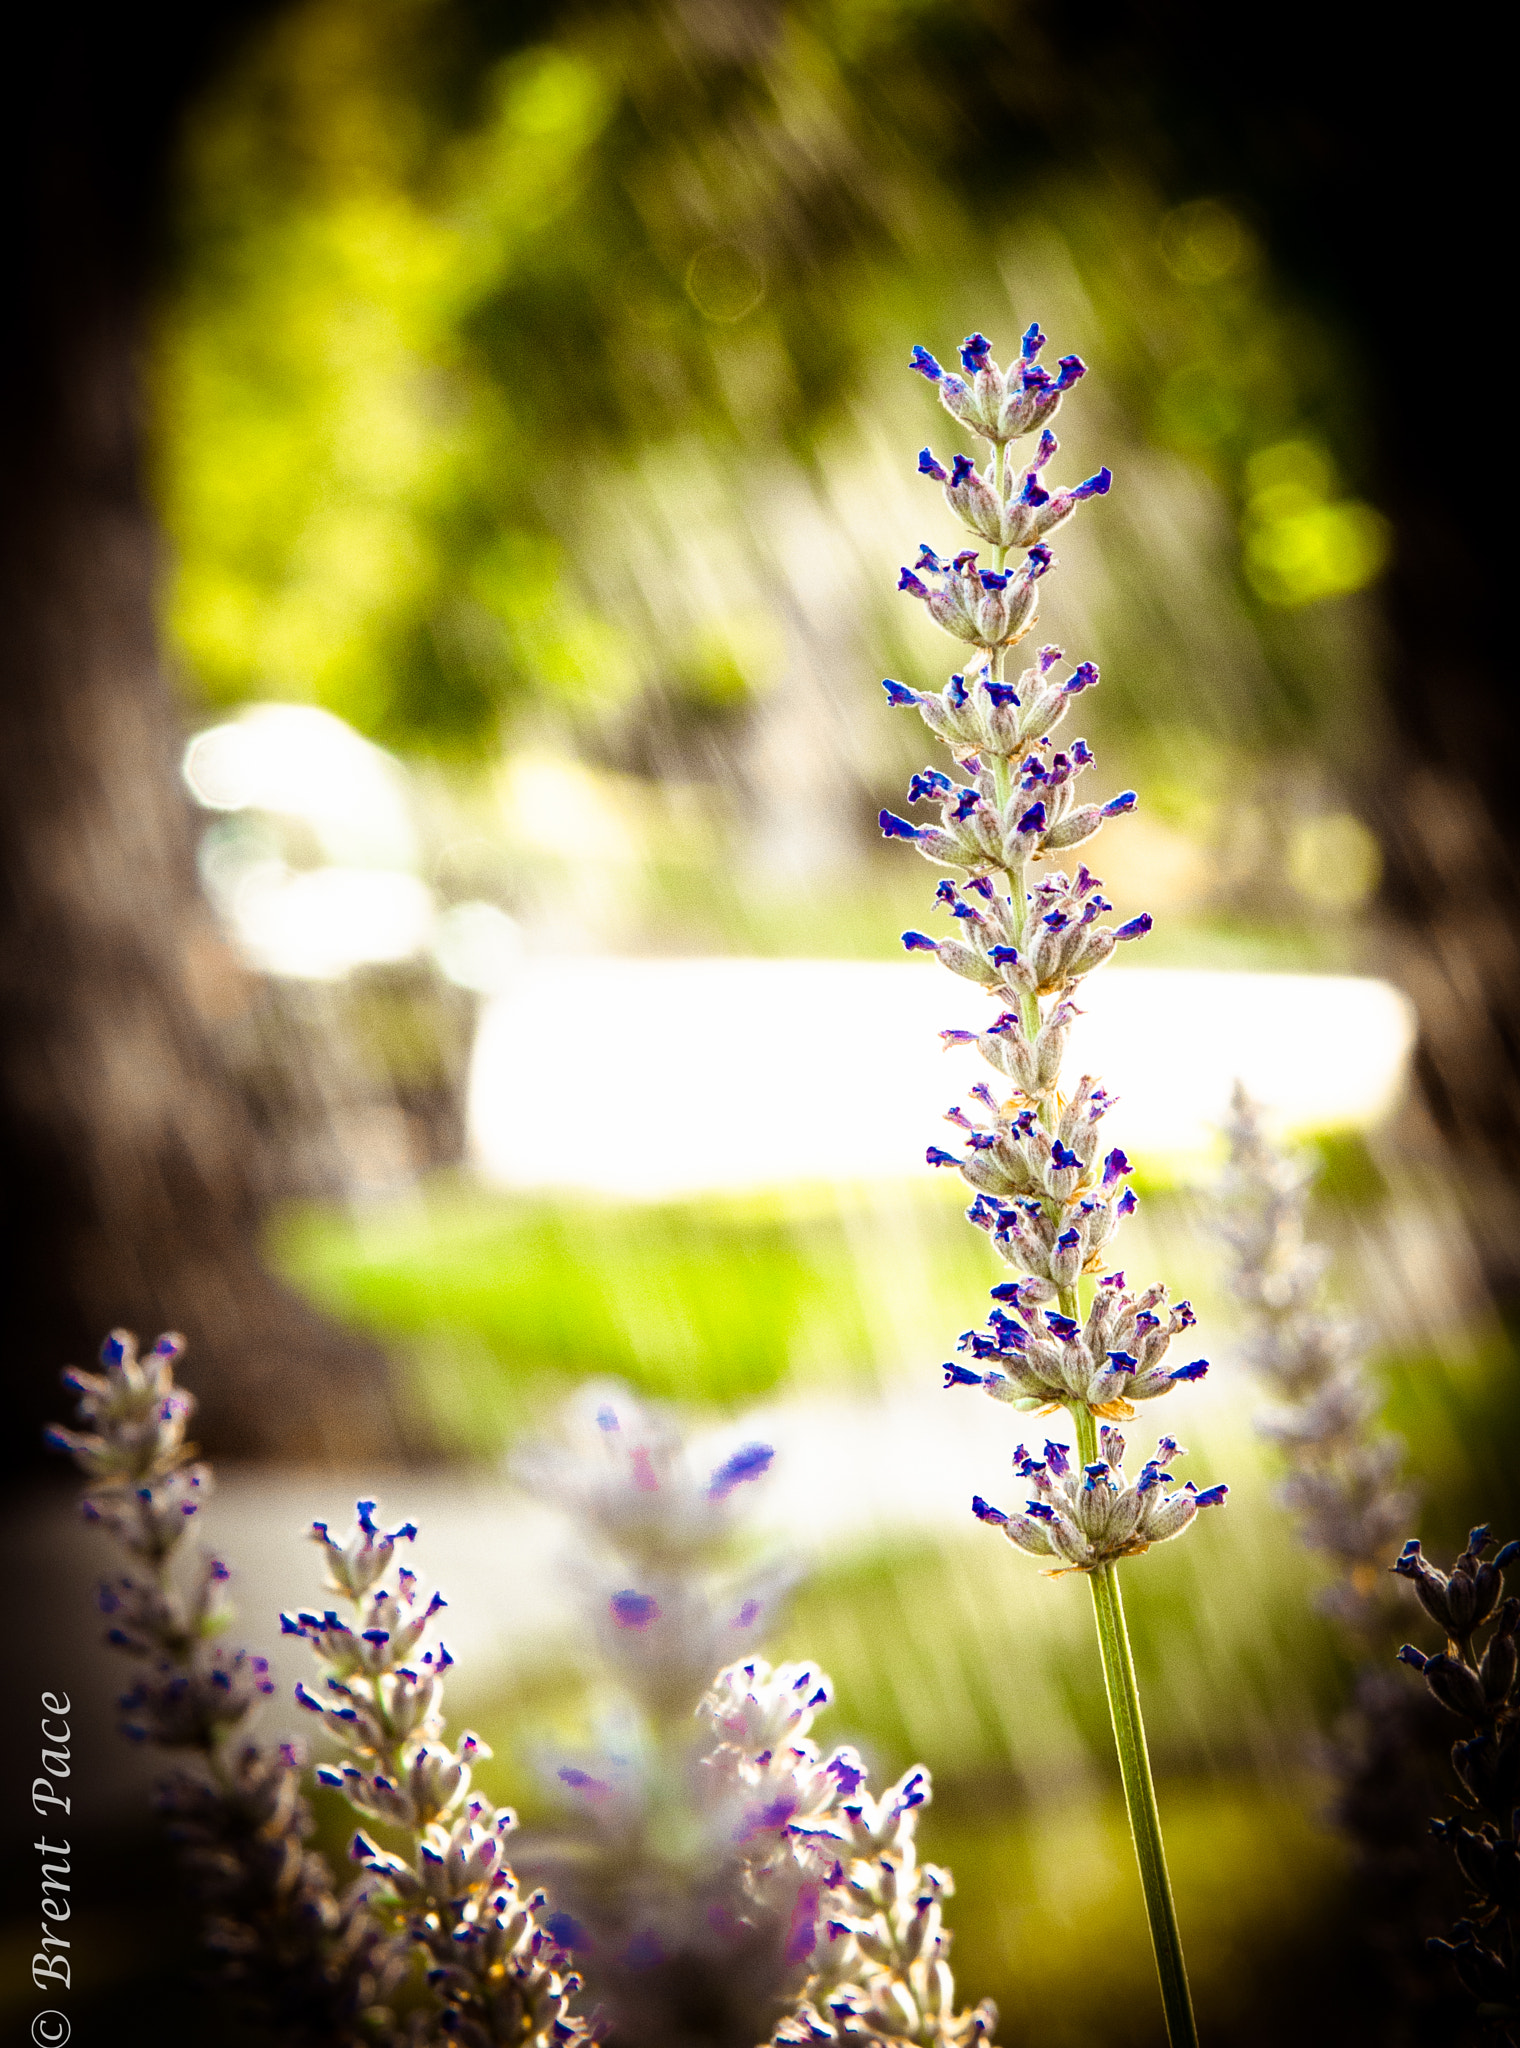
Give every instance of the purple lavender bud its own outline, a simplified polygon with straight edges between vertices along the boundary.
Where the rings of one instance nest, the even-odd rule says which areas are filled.
[[[905,950],[914,951],[938,952],[938,942],[931,937],[920,932],[909,930],[900,935]]]
[[[1047,338],[1042,332],[1037,321],[1031,323],[1021,340],[1021,360],[1026,363],[1032,363],[1045,344]]]
[[[916,841],[922,836],[921,828],[896,816],[884,808],[879,814],[879,825],[884,836],[890,839],[895,838]]]
[[[1094,764],[1095,756],[1084,738],[1079,738],[1071,745],[1070,756],[1075,768],[1082,769]],[[1078,889],[1081,894],[1096,885],[1092,877],[1088,875],[1085,866],[1080,872]]]
[[[1055,381],[1055,389],[1064,392],[1086,373],[1086,366],[1082,359],[1074,354],[1059,358],[1059,374]]]
[[[1085,1484],[1084,1490],[1091,1490],[1101,1481],[1109,1479],[1110,1467],[1107,1461],[1098,1460],[1084,1466]]]
[[[1034,1519],[1047,1522],[1053,1522],[1057,1519],[1054,1509],[1047,1504],[1037,1500],[1033,1500],[1026,1503],[1026,1512],[1028,1516]]]
[[[944,1388],[947,1389],[953,1385],[979,1386],[983,1384],[983,1377],[966,1367],[946,1361],[941,1368],[945,1374]]]
[[[946,1045],[974,1044],[977,1040],[977,1033],[956,1029],[948,1029],[940,1031],[939,1035]]]
[[[1047,814],[1044,802],[1037,802],[1024,813],[1017,827],[1018,834],[1031,834],[1043,832],[1047,825]]]
[[[951,566],[957,573],[969,573],[974,566],[978,559],[978,550],[965,549],[958,553],[953,559]]]
[[[660,1609],[652,1596],[625,1589],[612,1595],[609,1601],[610,1612],[619,1627],[642,1630],[659,1617]]]
[[[910,368],[916,370],[932,383],[940,382],[944,374],[940,364],[923,346],[914,345],[910,361]]]
[[[1152,929],[1153,919],[1149,913],[1142,913],[1116,929],[1115,934],[1116,940],[1125,941],[1136,939],[1145,935]]]
[[[952,706],[958,709],[965,705],[969,698],[969,693],[963,675],[953,674],[949,679],[948,692]]]
[[[927,769],[914,774],[907,789],[907,800],[911,803],[935,799],[949,794],[954,786],[950,778],[940,770]]]
[[[593,1795],[605,1794],[612,1789],[607,1782],[593,1776],[579,1767],[566,1765],[560,1768],[556,1775],[569,1789],[588,1792]]]
[[[1127,1187],[1116,1206],[1116,1213],[1124,1219],[1134,1214],[1139,1205],[1138,1197],[1133,1187]]]
[[[936,1167],[947,1166],[958,1167],[960,1162],[955,1156],[938,1147],[931,1146],[926,1149],[926,1163]]]
[[[1135,1372],[1138,1368],[1138,1360],[1134,1355],[1122,1350],[1112,1350],[1106,1353],[1107,1362],[1112,1369],[1127,1373]]]
[[[1113,1185],[1119,1178],[1132,1172],[1132,1167],[1124,1151],[1116,1146],[1106,1157],[1104,1163],[1103,1185],[1105,1189]]]
[[[774,1459],[774,1448],[768,1444],[753,1441],[741,1447],[712,1473],[707,1496],[712,1500],[723,1500],[740,1484],[760,1477],[767,1471]]]
[[[930,448],[926,447],[920,451],[917,465],[919,473],[942,483],[947,480],[947,472],[934,456]],[[958,461],[965,458],[957,458]]]
[[[974,1495],[972,1501],[972,1513],[979,1521],[996,1526],[1005,1526],[1009,1518],[1004,1512],[991,1505],[979,1495]]]
[[[1052,643],[1038,649],[1037,658],[1039,672],[1042,676],[1048,672],[1050,668],[1064,658],[1064,650]]]
[[[968,336],[960,346],[959,353],[963,368],[974,375],[987,368],[992,345],[986,337],[977,332]]]
[[[1172,1382],[1187,1382],[1199,1380],[1205,1376],[1210,1368],[1207,1360],[1200,1359],[1173,1370],[1168,1376]]]
[[[1105,466],[1076,486],[1068,493],[1073,500],[1083,500],[1095,496],[1106,495],[1111,487],[1112,481],[1112,472]]]
[[[983,686],[995,708],[1020,708],[1021,701],[1017,693],[1010,685],[986,679]]]
[[[1053,1142],[1051,1156],[1052,1164],[1058,1171],[1082,1165],[1079,1156],[1058,1139]]]
[[[1019,495],[1020,503],[1036,508],[1049,502],[1050,494],[1042,485],[1036,475],[1031,472],[1025,479]]]
[[[1101,806],[1101,812],[1106,817],[1115,817],[1134,810],[1139,802],[1135,791],[1126,791],[1117,795]]]
[[[905,567],[900,570],[900,579],[897,587],[900,592],[905,592],[923,600],[927,600],[929,592],[919,577],[910,570]]]
[[[570,1954],[578,1948],[589,1948],[593,1945],[587,1940],[581,1925],[570,1913],[561,1910],[544,1916],[542,1924],[559,1948]]]
[[[980,571],[979,580],[984,590],[991,592],[1004,590],[1010,580],[1010,572],[991,570]]]
[[[1057,1240],[1057,1250],[1070,1250],[1078,1248],[1081,1242],[1080,1232],[1076,1228],[1071,1228],[1061,1234]]]
[[[1053,1335],[1062,1342],[1069,1342],[1077,1336],[1080,1326],[1076,1321],[1055,1311],[1047,1311],[1045,1319]]]
[[[887,694],[890,704],[897,707],[919,704],[922,700],[919,693],[892,679],[883,679],[882,685]]]
[[[1040,545],[1029,550],[1026,557],[1026,576],[1028,581],[1034,582],[1047,573],[1052,566],[1054,559],[1052,551],[1047,547]]]
[[[1063,694],[1074,695],[1090,687],[1096,686],[1099,680],[1099,669],[1096,663],[1088,661],[1079,665],[1063,686]]]
[[[1223,1504],[1229,1492],[1229,1486],[1223,1482],[1195,1494],[1195,1504],[1200,1508]]]
[[[1070,1459],[1066,1447],[1047,1440],[1044,1446],[1045,1460],[1051,1472],[1058,1477],[1064,1475],[1070,1468]]]
[[[1429,1660],[1428,1656],[1413,1645],[1406,1643],[1396,1652],[1396,1660],[1410,1666],[1417,1671],[1423,1672]]]

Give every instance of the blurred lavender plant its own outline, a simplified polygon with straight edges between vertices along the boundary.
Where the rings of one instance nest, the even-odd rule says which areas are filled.
[[[226,1567],[211,1554],[186,1564],[180,1548],[212,1478],[185,1438],[194,1398],[174,1383],[174,1363],[184,1349],[180,1337],[162,1335],[142,1360],[131,1333],[117,1330],[105,1341],[100,1375],[69,1370],[64,1382],[79,1395],[78,1430],[52,1428],[48,1440],[71,1456],[87,1478],[81,1513],[110,1533],[130,1561],[128,1570],[100,1590],[111,1645],[144,1666],[142,1678],[121,1701],[124,1733],[194,1760],[159,1786],[159,1802],[190,1874],[210,1904],[204,1939],[221,1958],[223,1972],[288,2039],[323,2045],[373,2040],[387,2018],[382,2002],[399,1974],[359,1890],[339,1899],[323,1859],[308,1847],[313,1820],[301,1792],[301,1755],[287,1744],[268,1754],[236,1733],[258,1700],[272,1691],[266,1659],[216,1642],[232,1617],[225,1595]]]
[[[1237,1082],[1226,1132],[1229,1148],[1222,1229],[1233,1255],[1232,1290],[1251,1312],[1255,1327],[1243,1355],[1278,1402],[1257,1423],[1263,1435],[1279,1446],[1290,1468],[1280,1496],[1299,1519],[1303,1542],[1331,1559],[1341,1575],[1320,1597],[1325,1609],[1363,1641],[1374,1640],[1389,1624],[1393,1612],[1387,1565],[1417,1498],[1401,1477],[1403,1441],[1376,1426],[1379,1397],[1357,1355],[1357,1334],[1350,1323],[1321,1304],[1319,1289],[1328,1254],[1305,1237],[1311,1168],[1277,1148],[1266,1134],[1261,1110]]]
[[[517,1862],[553,1889],[557,1910],[549,1923],[565,1946],[595,1972],[598,2006],[614,2043],[649,2048],[748,2048],[769,2032],[794,1973],[786,1962],[787,1918],[752,1912],[743,1891],[741,1862],[713,1801],[695,1714],[716,1669],[743,1655],[774,1625],[790,1574],[775,1562],[741,1554],[736,1516],[745,1492],[772,1464],[769,1445],[745,1443],[713,1469],[696,1459],[671,1417],[617,1388],[572,1402],[559,1439],[530,1445],[514,1462],[522,1483],[571,1518],[583,1640],[592,1651],[597,1713],[590,1747],[567,1760],[561,1749],[546,1764],[551,1790],[571,1803],[562,1825],[526,1833]]]
[[[938,823],[916,824],[883,810],[881,830],[965,878],[940,881],[936,898],[956,922],[953,938],[904,933],[905,947],[929,952],[1003,1006],[988,1027],[944,1032],[946,1043],[974,1044],[1010,1091],[1003,1100],[982,1082],[970,1090],[984,1120],[953,1107],[947,1118],[966,1134],[962,1155],[931,1145],[929,1163],[958,1169],[976,1193],[968,1215],[1019,1277],[994,1288],[990,1323],[960,1340],[977,1365],[947,1364],[945,1384],[974,1386],[1022,1411],[1068,1410],[1077,1440],[1076,1468],[1067,1447],[1047,1442],[1042,1459],[1017,1448],[1013,1464],[1031,1497],[1012,1514],[976,1498],[972,1510],[1024,1551],[1086,1574],[1092,1585],[1107,1691],[1173,2048],[1197,2039],[1116,1570],[1120,1560],[1181,1532],[1228,1489],[1172,1488],[1168,1470],[1181,1450],[1166,1436],[1132,1482],[1125,1476],[1123,1439],[1108,1426],[1208,1370],[1204,1359],[1168,1367],[1168,1345],[1195,1320],[1186,1302],[1170,1305],[1163,1285],[1128,1291],[1123,1273],[1104,1271],[1116,1231],[1137,1204],[1124,1151],[1102,1148],[1100,1128],[1111,1099],[1091,1075],[1062,1090],[1062,1063],[1081,979],[1151,927],[1149,914],[1107,927],[1101,882],[1085,867],[1033,876],[1034,864],[1090,841],[1106,821],[1136,807],[1133,791],[1096,804],[1078,801],[1078,783],[1095,759],[1084,739],[1057,750],[1051,736],[1099,672],[1084,661],[1062,676],[1063,650],[1045,645],[1015,681],[1005,677],[1006,651],[1034,628],[1040,583],[1054,565],[1046,537],[1113,482],[1106,467],[1070,489],[1048,489],[1043,475],[1059,447],[1048,423],[1086,368],[1077,356],[1062,357],[1054,376],[1037,361],[1046,339],[1033,324],[1006,373],[979,332],[961,344],[959,376],[916,347],[911,364],[934,386],[948,414],[992,447],[986,468],[959,454],[948,469],[925,447],[919,472],[942,484],[949,509],[995,557],[988,569],[970,548],[945,561],[926,545],[899,583],[944,631],[969,645],[976,661],[935,694],[885,681],[890,703],[915,709],[950,750],[964,782],[930,767],[912,778],[908,799],[938,806]],[[1038,430],[1040,441],[1021,470],[1009,444]]]
[[[742,1489],[763,1478],[773,1459],[769,1445],[746,1442],[713,1469],[695,1459],[670,1419],[623,1394],[599,1404],[592,1432],[572,1413],[569,1445],[539,1446],[518,1462],[522,1478],[572,1515],[581,1544],[588,1629],[617,1694],[599,1752],[556,1772],[580,1803],[581,1823],[522,1850],[518,1864],[548,1878],[562,1907],[548,1923],[592,1968],[611,2042],[631,2048],[752,2048],[757,2040],[944,2043],[947,2048],[984,2038],[996,2019],[990,2006],[957,2019],[938,1900],[950,1890],[947,1872],[917,1867],[912,1846],[915,1810],[929,1798],[927,1773],[913,1771],[878,1805],[869,1800],[858,1755],[841,1749],[825,1762],[807,1736],[814,1715],[830,1698],[829,1681],[808,1665],[771,1669],[754,1656],[709,1674],[773,1624],[789,1577],[785,1564],[736,1558],[735,1510]]]
[[[1257,1425],[1281,1450],[1290,1470],[1279,1497],[1298,1518],[1301,1539],[1336,1565],[1338,1574],[1318,1602],[1341,1626],[1359,1659],[1349,1707],[1320,1753],[1335,1785],[1330,1812],[1349,1840],[1354,1855],[1353,1929],[1372,1996],[1383,2001],[1374,2019],[1388,2042],[1426,2038],[1452,2016],[1440,2010],[1443,1994],[1419,1952],[1420,1929],[1449,1915],[1449,1876],[1433,1853],[1426,1820],[1442,1785],[1449,1730],[1434,1698],[1400,1685],[1385,1664],[1399,1603],[1389,1563],[1417,1496],[1401,1477],[1403,1443],[1377,1425],[1378,1396],[1359,1359],[1355,1327],[1322,1304],[1319,1288],[1328,1255],[1306,1237],[1312,1168],[1272,1144],[1260,1109],[1237,1083],[1226,1129],[1229,1151],[1220,1227],[1233,1256],[1232,1286],[1255,1324],[1243,1355],[1278,1400]]]
[[[1446,1647],[1430,1656],[1408,1643],[1397,1652],[1400,1660],[1423,1674],[1430,1696],[1475,1731],[1450,1750],[1460,1814],[1432,1820],[1432,1833],[1451,1848],[1467,1890],[1468,1914],[1453,1926],[1454,1940],[1433,1939],[1428,1946],[1449,1958],[1462,1985],[1476,2003],[1478,2019],[1508,2042],[1520,2039],[1520,1711],[1519,1599],[1503,1597],[1503,1571],[1520,1556],[1520,1542],[1509,1542],[1490,1559],[1494,1541],[1488,1527],[1475,1528],[1449,1574],[1431,1565],[1411,1538],[1392,1569],[1411,1582],[1423,1609],[1442,1628]],[[1485,1627],[1490,1631],[1480,1652],[1476,1640]]]

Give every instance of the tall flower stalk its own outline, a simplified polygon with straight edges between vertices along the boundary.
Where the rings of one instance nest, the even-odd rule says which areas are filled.
[[[1113,1727],[1172,2048],[1197,2039],[1125,1619],[1118,1564],[1179,1533],[1228,1489],[1174,1485],[1169,1469],[1182,1450],[1167,1436],[1130,1480],[1118,1423],[1208,1368],[1205,1360],[1169,1365],[1168,1347],[1195,1319],[1158,1284],[1133,1292],[1110,1262],[1116,1230],[1137,1205],[1125,1152],[1103,1146],[1101,1127],[1112,1100],[1092,1075],[1063,1083],[1062,1064],[1081,980],[1152,925],[1149,914],[1108,926],[1101,882],[1082,864],[1072,877],[1050,858],[1071,852],[1137,803],[1133,791],[1086,803],[1078,789],[1095,756],[1080,737],[1059,748],[1052,737],[1078,697],[1099,682],[1097,667],[1045,645],[1014,679],[1006,674],[1007,651],[1034,630],[1041,582],[1055,564],[1046,538],[1113,481],[1106,467],[1072,488],[1049,488],[1043,474],[1059,448],[1049,422],[1086,368],[1077,356],[1063,356],[1053,374],[1038,362],[1046,339],[1033,324],[1006,373],[978,333],[960,347],[962,375],[948,372],[922,347],[911,358],[953,418],[991,448],[985,467],[958,453],[948,469],[925,447],[918,470],[943,486],[947,506],[980,544],[944,560],[927,545],[899,582],[972,657],[939,693],[885,681],[891,704],[914,708],[949,749],[962,780],[930,767],[911,780],[908,801],[937,807],[937,822],[916,824],[883,810],[881,829],[961,877],[940,880],[936,900],[954,922],[953,937],[906,932],[902,940],[983,989],[1000,1007],[991,1024],[941,1034],[948,1044],[975,1044],[1001,1083],[969,1090],[978,1112],[948,1111],[963,1136],[960,1154],[931,1145],[929,1163],[958,1170],[975,1192],[968,1214],[1017,1277],[994,1287],[988,1325],[964,1334],[959,1347],[974,1362],[946,1364],[946,1385],[973,1386],[1025,1413],[1068,1413],[1076,1449],[1048,1440],[1038,1458],[1019,1445],[1012,1462],[1028,1498],[1012,1513],[975,1498],[972,1511],[1021,1550],[1087,1576],[1092,1594]],[[1038,433],[1032,457],[1020,465],[1012,444]]]

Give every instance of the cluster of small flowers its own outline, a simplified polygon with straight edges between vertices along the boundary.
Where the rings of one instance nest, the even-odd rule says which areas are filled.
[[[997,554],[990,569],[970,550],[944,564],[928,547],[898,587],[924,602],[935,623],[976,650],[979,663],[935,694],[885,682],[891,704],[915,709],[950,749],[963,781],[928,768],[911,781],[908,801],[937,804],[938,823],[919,825],[883,810],[881,829],[965,877],[940,881],[936,898],[956,923],[953,937],[904,933],[909,951],[927,951],[1005,1006],[986,1029],[945,1031],[946,1044],[974,1044],[1011,1093],[978,1084],[970,1091],[982,1117],[952,1107],[947,1118],[966,1135],[961,1154],[931,1145],[929,1163],[959,1170],[977,1196],[968,1214],[1020,1278],[993,1290],[996,1309],[985,1331],[965,1333],[960,1347],[992,1370],[946,1365],[946,1385],[974,1385],[1023,1409],[1065,1408],[1116,1419],[1208,1370],[1205,1359],[1165,1368],[1167,1344],[1194,1319],[1158,1285],[1132,1295],[1104,1263],[1119,1225],[1137,1207],[1128,1158],[1100,1134],[1112,1098],[1088,1075],[1063,1092],[1060,1073],[1081,980],[1152,925],[1146,914],[1115,927],[1099,921],[1112,907],[1088,867],[1033,876],[1033,864],[1091,841],[1105,821],[1135,808],[1133,791],[1100,803],[1079,801],[1078,782],[1095,760],[1084,739],[1057,750],[1052,736],[1076,699],[1099,681],[1095,664],[1082,661],[1062,678],[1063,651],[1046,645],[1015,682],[1003,677],[1005,651],[1035,626],[1039,583],[1054,565],[1043,538],[1113,481],[1106,467],[1072,489],[1049,491],[1041,478],[1058,445],[1047,424],[1085,366],[1069,355],[1054,376],[1037,362],[1045,341],[1036,324],[1023,337],[1018,364],[1004,373],[982,334],[970,335],[959,352],[965,377],[948,373],[922,348],[912,363],[936,388],[947,411],[993,447],[985,472],[960,455],[948,473],[927,448],[919,470],[943,484],[949,509]],[[1043,1495],[1021,1516],[982,1513],[1021,1547],[1088,1571],[1184,1529],[1198,1506],[1222,1501],[1226,1488],[1164,1495],[1158,1475],[1176,1450],[1167,1438],[1132,1489],[1105,1463]],[[1007,444],[1040,430],[1034,459],[1019,471]],[[1081,1279],[1103,1279],[1085,1316],[1077,1298]],[[1028,550],[1016,572],[1004,566],[1010,549]]]
[[[88,1479],[81,1513],[108,1531],[134,1561],[132,1569],[100,1589],[110,1645],[144,1665],[142,1678],[121,1701],[126,1734],[200,1759],[200,1769],[180,1771],[160,1786],[159,1805],[212,1907],[205,1939],[224,1958],[225,1974],[248,1991],[266,2016],[325,2044],[373,2037],[368,2027],[395,1975],[382,1951],[381,1933],[356,1896],[336,1898],[325,1862],[307,1847],[313,1821],[301,1793],[301,1755],[289,1744],[268,1755],[232,1734],[271,1687],[266,1659],[215,1642],[230,1620],[224,1564],[205,1554],[177,1578],[180,1547],[212,1479],[185,1437],[194,1399],[175,1384],[174,1366],[184,1347],[178,1336],[161,1336],[143,1359],[130,1332],[117,1330],[102,1347],[102,1373],[67,1372],[64,1381],[78,1396],[77,1430],[51,1428],[48,1441],[71,1456]]]
[[[1431,1656],[1406,1643],[1398,1658],[1422,1673],[1433,1697],[1475,1731],[1450,1752],[1458,1799],[1466,1815],[1433,1820],[1432,1832],[1450,1845],[1472,1901],[1472,1913],[1455,1925],[1453,1941],[1432,1941],[1429,1946],[1448,1955],[1464,1988],[1478,2002],[1479,2012],[1511,2039],[1520,2009],[1520,1682],[1520,1600],[1504,1597],[1503,1571],[1520,1556],[1520,1542],[1511,1542],[1489,1558],[1494,1542],[1488,1527],[1477,1527],[1448,1575],[1428,1563],[1417,1540],[1409,1540],[1392,1570],[1411,1581],[1422,1606],[1445,1634],[1446,1648]],[[1480,1652],[1475,1639],[1486,1626],[1490,1632]]]
[[[1156,1542],[1179,1534],[1203,1507],[1221,1503],[1227,1490],[1220,1486],[1200,1492],[1188,1486],[1168,1492],[1168,1468],[1183,1452],[1173,1437],[1163,1437],[1133,1483],[1126,1478],[1123,1463],[1126,1442],[1116,1429],[1105,1424],[1100,1431],[1101,1458],[1076,1471],[1065,1448],[1047,1441],[1042,1462],[1032,1458],[1021,1444],[1014,1453],[1015,1473],[1034,1490],[1024,1512],[1010,1517],[977,1496],[972,1509],[980,1521],[1003,1528],[1009,1539],[1031,1555],[1057,1558],[1062,1569],[1091,1569],[1095,1561],[1139,1554]]]
[[[443,1680],[452,1661],[443,1645],[422,1648],[444,1599],[419,1600],[416,1574],[396,1560],[397,1544],[416,1538],[411,1523],[387,1533],[374,1521],[374,1501],[359,1502],[355,1528],[337,1540],[323,1522],[312,1526],[327,1563],[325,1590],[339,1605],[280,1617],[285,1631],[308,1641],[321,1669],[317,1692],[298,1686],[297,1697],[339,1743],[343,1761],[318,1767],[318,1781],[342,1791],[360,1814],[402,1832],[407,1853],[390,1854],[360,1830],[350,1853],[367,1874],[366,1899],[371,1913],[391,1919],[398,1954],[422,1950],[443,2034],[469,2048],[562,2044],[591,2039],[568,2005],[581,1981],[563,1968],[563,1953],[539,1915],[544,1895],[522,1896],[503,1849],[516,1817],[470,1791],[471,1765],[485,1747],[468,1731],[452,1746],[444,1741]]]
[[[741,1510],[774,1461],[770,1445],[746,1441],[721,1460],[698,1457],[669,1413],[605,1387],[573,1400],[554,1439],[530,1445],[514,1461],[515,1475],[570,1520],[580,1642],[595,1653],[590,1672],[598,1715],[583,1749],[544,1751],[545,1767],[569,1808],[555,1826],[526,1830],[516,1850],[517,1868],[551,1887],[556,1908],[546,1924],[595,1977],[597,2007],[615,2039],[631,2048],[661,2048],[684,2035],[689,2011],[701,2009],[713,2042],[748,2048],[768,2032],[793,1974],[785,1962],[786,1916],[746,1913],[738,1858],[725,1812],[715,1807],[693,1714],[716,1669],[749,1652],[775,1622],[789,1573],[745,1542]]]
[[[706,1765],[742,1856],[747,1890],[755,1910],[788,1917],[787,1959],[798,1981],[791,2008],[772,2033],[774,2045],[863,2043],[869,2048],[913,2042],[927,2048],[969,2048],[990,2038],[998,2017],[990,2002],[957,2014],[941,1902],[952,1890],[949,1873],[916,1860],[916,1813],[930,1798],[929,1774],[916,1767],[878,1798],[870,1796],[859,1754],[842,1746],[825,1757],[808,1735],[815,1714],[832,1697],[828,1680],[811,1665],[770,1666],[753,1659],[722,1671],[699,1710],[713,1737]]]
[[[1292,1467],[1281,1498],[1300,1519],[1304,1542],[1334,1560],[1344,1576],[1321,1599],[1329,1612],[1362,1635],[1373,1634],[1389,1619],[1387,1563],[1416,1498],[1401,1481],[1403,1444],[1374,1425],[1379,1398],[1358,1359],[1355,1330],[1318,1301],[1325,1254],[1305,1238],[1310,1173],[1270,1142],[1260,1110],[1237,1083],[1226,1133],[1230,1148],[1222,1229],[1233,1254],[1232,1289],[1251,1311],[1255,1328],[1244,1355],[1277,1400],[1257,1426],[1280,1448]]]
[[[765,1476],[774,1458],[770,1445],[746,1442],[714,1470],[697,1463],[671,1418],[620,1390],[572,1407],[560,1440],[533,1443],[514,1460],[514,1473],[532,1492],[573,1518],[590,1622],[601,1658],[653,1718],[675,1715],[684,1728],[713,1671],[758,1641],[760,1628],[769,1626],[784,1580],[775,1570],[735,1571],[731,1559],[740,1490]]]

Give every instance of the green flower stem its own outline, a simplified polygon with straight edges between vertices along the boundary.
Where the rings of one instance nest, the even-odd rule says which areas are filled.
[[[1108,1563],[1089,1573],[1112,1723],[1153,1946],[1171,2048],[1197,2048],[1198,2037],[1168,1870],[1116,1564]],[[1096,1424],[1086,1408],[1074,1412],[1083,1463],[1092,1462],[1096,1455]]]

